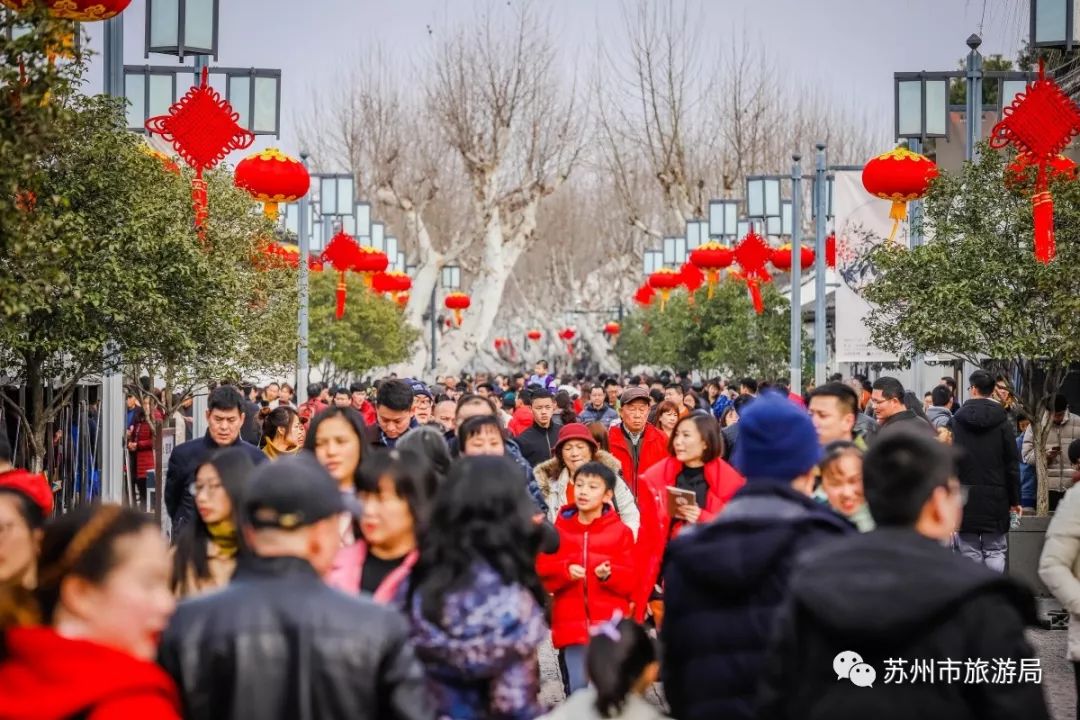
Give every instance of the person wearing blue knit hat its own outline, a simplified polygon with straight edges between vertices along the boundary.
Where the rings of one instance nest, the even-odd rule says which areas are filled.
[[[678,536],[668,546],[663,575],[666,607],[661,636],[666,651],[662,678],[672,717],[688,720],[720,718],[751,718],[754,714],[756,685],[762,671],[776,613],[786,594],[788,577],[799,553],[824,541],[856,530],[850,522],[813,500],[814,469],[822,456],[817,434],[806,411],[781,395],[765,392],[746,407],[739,420],[740,433],[731,462],[747,481],[715,520]]]

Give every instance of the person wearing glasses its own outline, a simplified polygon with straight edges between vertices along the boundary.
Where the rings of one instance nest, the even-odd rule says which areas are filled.
[[[878,526],[875,531],[820,544],[798,561],[791,577],[787,599],[777,618],[774,637],[757,696],[757,718],[776,720],[812,717],[907,717],[916,710],[920,716],[939,718],[977,717],[981,720],[1049,717],[1041,685],[1035,682],[981,683],[911,681],[915,659],[955,660],[963,679],[965,663],[983,659],[1009,659],[1015,668],[1029,665],[1036,656],[1023,633],[1036,619],[1031,592],[1012,579],[958,556],[945,547],[964,514],[964,487],[956,478],[955,450],[918,429],[900,428],[881,433],[864,458],[865,495]],[[905,681],[896,682],[902,669]]]
[[[240,530],[240,510],[254,464],[244,451],[237,448],[226,448],[216,452],[196,469],[194,482],[189,485],[188,491],[194,499],[197,512],[195,518],[183,528],[177,539],[172,559],[172,574],[170,586],[175,596],[181,598],[210,592],[228,584],[236,567],[238,555],[246,548]]]
[[[983,370],[977,370],[970,375],[970,397],[955,415],[952,422],[953,443],[961,452],[957,473],[960,483],[969,489],[970,497],[958,535],[958,548],[962,554],[999,572],[1004,572],[1008,533],[1011,521],[1010,511],[1018,518],[1022,513],[1020,494],[1019,455],[1011,423],[1002,405],[993,399],[995,388],[994,376]]]

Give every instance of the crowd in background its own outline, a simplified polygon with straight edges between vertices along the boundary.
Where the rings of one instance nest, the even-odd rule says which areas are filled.
[[[835,378],[803,395],[758,379],[691,381],[686,374],[555,378],[542,361],[529,374],[440,377],[433,383],[394,377],[342,386],[311,385],[302,404],[289,384],[217,385],[208,396],[205,435],[180,441],[168,458],[163,487],[171,544],[144,511],[146,474],[154,462],[150,406],[134,401],[126,441],[134,457],[135,507],[89,506],[52,520],[52,494],[44,478],[10,467],[12,453],[0,437],[0,718],[517,718],[664,717],[648,696],[661,680],[666,712],[683,720],[723,718],[884,717],[1047,717],[1040,686],[1029,681],[943,685],[881,682],[889,659],[1010,658],[1018,664],[1034,657],[1023,632],[1036,619],[1030,591],[1003,573],[1009,528],[1034,504],[1031,422],[1013,411],[1007,382],[981,370],[971,374],[964,404],[949,377],[920,400],[893,378]],[[1055,514],[1040,571],[1048,585],[1080,615],[1080,502],[1069,489],[1080,466],[1080,420],[1061,397],[1052,403],[1047,458]],[[549,641],[556,651],[567,701],[550,710],[540,703],[540,647]],[[874,691],[838,680],[834,657],[851,650],[878,673]],[[1080,630],[1070,658],[1080,662]]]

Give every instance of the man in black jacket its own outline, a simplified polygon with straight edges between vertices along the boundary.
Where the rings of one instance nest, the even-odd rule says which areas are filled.
[[[391,608],[333,590],[322,581],[340,547],[339,520],[347,505],[335,482],[311,455],[300,455],[260,467],[252,477],[244,507],[245,535],[254,554],[240,557],[233,581],[222,591],[181,603],[162,638],[158,661],[174,679],[181,694],[186,720],[222,720],[319,718],[323,720],[428,720],[433,717],[422,670],[409,644],[406,620]]]
[[[821,542],[856,530],[849,522],[812,498],[815,468],[822,453],[815,430],[807,413],[786,398],[766,391],[748,405],[739,422],[740,435],[732,463],[748,480],[715,520],[678,537],[668,545],[663,574],[665,614],[661,632],[665,655],[662,667],[664,688],[673,716],[682,720],[743,720],[752,717],[756,690],[776,611],[785,596],[789,573],[798,553]]]
[[[195,510],[194,499],[189,490],[194,481],[196,471],[218,448],[234,446],[242,448],[255,464],[266,462],[267,456],[256,447],[242,440],[240,433],[245,420],[244,399],[235,387],[227,385],[218,386],[210,395],[206,414],[208,429],[204,436],[181,444],[174,449],[169,460],[164,488],[166,508],[172,522],[172,538],[177,538],[184,525],[193,519]]]
[[[880,377],[873,383],[871,399],[873,403],[875,416],[879,424],[879,431],[900,426],[905,426],[932,436],[934,432],[928,422],[906,407],[904,400],[905,392],[903,386],[897,379],[890,377]]]
[[[533,467],[552,458],[552,452],[557,443],[559,427],[553,420],[555,406],[554,395],[546,388],[531,386],[531,407],[534,423],[517,437],[517,441],[527,462]]]
[[[969,494],[958,536],[959,548],[962,554],[999,572],[1005,572],[1005,558],[1011,510],[1019,515],[1022,511],[1020,499],[1019,455],[1012,425],[1003,406],[992,398],[995,388],[995,377],[983,370],[977,370],[969,377],[971,398],[964,403],[953,419],[953,445],[961,451],[957,468],[958,481],[968,489]]]
[[[1009,578],[963,558],[944,547],[963,514],[963,490],[953,474],[953,450],[921,432],[901,429],[884,432],[864,458],[863,472],[866,497],[878,530],[817,546],[803,557],[792,576],[789,600],[777,619],[777,633],[760,686],[758,718],[769,720],[960,718],[985,720],[1048,719],[1035,657],[1024,636],[1024,627],[1035,623],[1034,605],[1030,592]]]

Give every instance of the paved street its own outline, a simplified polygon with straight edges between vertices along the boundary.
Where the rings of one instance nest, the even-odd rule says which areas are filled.
[[[1076,716],[1076,694],[1072,664],[1065,657],[1068,630],[1046,630],[1039,628],[1028,632],[1029,639],[1041,659],[1041,666],[1043,670],[1043,687],[1053,720],[1073,720]],[[541,700],[551,706],[564,698],[561,682],[559,678],[556,654],[548,642],[541,647]],[[662,706],[659,693],[654,689],[650,699]]]

